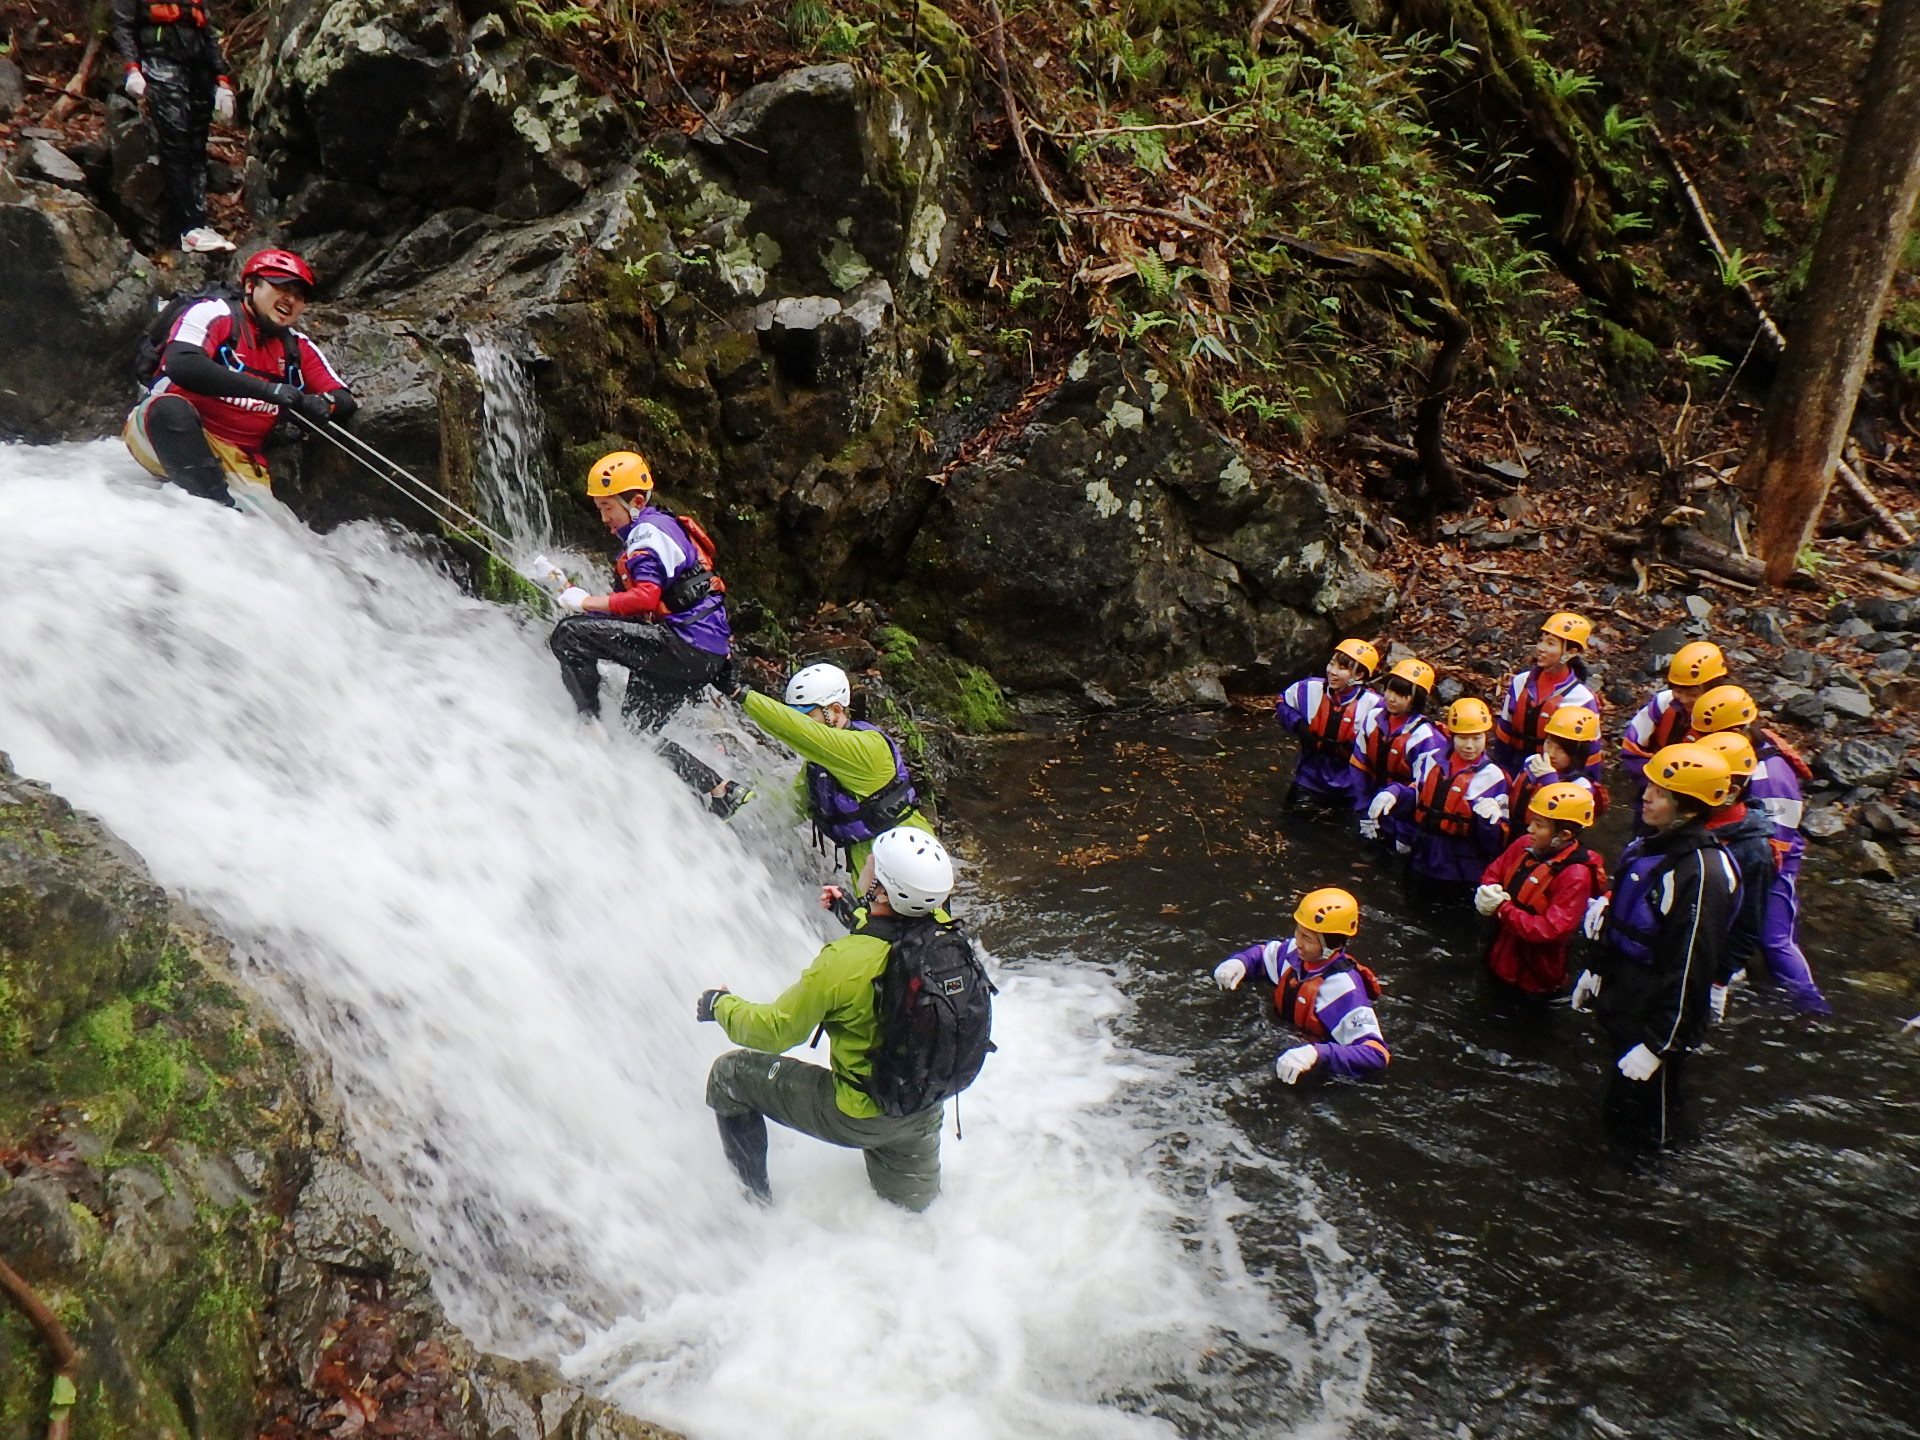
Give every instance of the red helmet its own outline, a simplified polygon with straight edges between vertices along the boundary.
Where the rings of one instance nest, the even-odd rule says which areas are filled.
[[[258,278],[270,281],[295,280],[312,289],[315,285],[313,273],[305,261],[296,253],[282,249],[265,249],[251,256],[245,263],[241,272],[242,283]]]

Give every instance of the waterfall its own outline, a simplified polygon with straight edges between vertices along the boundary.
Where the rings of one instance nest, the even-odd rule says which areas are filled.
[[[691,1013],[707,984],[769,1000],[796,976],[828,934],[798,874],[804,841],[771,794],[729,827],[704,814],[643,742],[577,727],[545,649],[545,626],[471,598],[382,526],[351,524],[325,536],[206,503],[140,477],[116,443],[0,449],[0,749],[135,845],[159,879],[218,919],[253,983],[335,1079],[356,1146],[415,1223],[449,1314],[485,1347],[553,1360],[583,1384],[698,1439],[1273,1436],[1270,1418],[1208,1397],[1230,1369],[1309,1378],[1320,1343],[1280,1314],[1268,1287],[1239,1264],[1219,1157],[1238,1142],[1172,1063],[1123,1049],[1112,1028],[1128,1004],[1108,955],[1086,964],[997,957],[996,1054],[967,1098],[965,1142],[946,1137],[944,1195],[924,1216],[895,1211],[870,1194],[859,1157],[774,1128],[774,1208],[749,1205],[723,1163],[702,1082],[725,1037]],[[1319,1328],[1339,1313],[1333,1283],[1322,1281]]]
[[[482,390],[482,432],[476,478],[483,516],[515,542],[515,561],[555,548],[548,489],[554,478],[546,456],[546,425],[528,374],[510,338],[476,333],[468,336],[473,362]]]

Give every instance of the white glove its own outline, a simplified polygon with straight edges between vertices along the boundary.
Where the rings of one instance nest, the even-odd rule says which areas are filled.
[[[1544,779],[1548,775],[1554,773],[1551,761],[1543,754],[1535,754],[1527,757],[1525,761],[1525,768],[1530,777],[1536,780]]]
[[[1391,790],[1384,790],[1374,797],[1368,808],[1367,817],[1376,822],[1393,810],[1398,797]]]
[[[1232,990],[1237,988],[1245,978],[1247,971],[1246,963],[1238,957],[1230,957],[1214,968],[1213,977],[1217,985],[1224,990]]]
[[[1595,897],[1589,901],[1583,918],[1582,931],[1585,937],[1590,940],[1599,940],[1611,897],[1603,895]]]
[[[1590,971],[1583,971],[1578,978],[1569,996],[1570,1006],[1575,1012],[1584,1011],[1592,1001],[1600,994],[1602,987],[1602,977]]]
[[[556,603],[563,609],[575,614],[584,613],[584,602],[590,597],[589,592],[575,584],[567,588],[555,597]]]
[[[1718,1025],[1724,1021],[1729,998],[1730,986],[1716,983],[1710,987],[1709,998],[1710,1023]]]
[[[563,570],[543,554],[538,554],[518,572],[526,579],[535,584],[563,589],[571,587],[571,580]]]
[[[1511,898],[1508,892],[1502,887],[1496,884],[1482,884],[1476,890],[1474,900],[1476,910],[1482,917],[1491,917]]]
[[[236,110],[236,100],[235,93],[229,85],[222,83],[215,87],[213,106],[213,118],[221,124],[232,124]]]
[[[1625,1078],[1635,1081],[1648,1081],[1662,1065],[1661,1058],[1642,1044],[1638,1044],[1620,1058],[1617,1063],[1618,1070]]]
[[[1275,1065],[1276,1074],[1282,1082],[1291,1085],[1314,1066],[1319,1057],[1314,1045],[1302,1045],[1285,1050],[1277,1059]]]
[[[1363,839],[1376,840],[1380,839],[1380,822],[1371,818],[1363,818],[1358,825],[1359,833]]]
[[[142,100],[148,87],[143,73],[138,67],[127,70],[123,82],[125,92],[136,101]]]
[[[1473,813],[1488,824],[1503,824],[1507,817],[1507,808],[1505,798],[1496,796],[1487,796],[1473,803],[1472,808]]]

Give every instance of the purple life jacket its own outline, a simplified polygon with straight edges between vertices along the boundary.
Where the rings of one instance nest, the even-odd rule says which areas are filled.
[[[867,841],[898,824],[902,817],[917,806],[917,796],[899,746],[878,727],[864,721],[850,721],[849,728],[880,733],[888,745],[894,764],[894,778],[863,800],[852,795],[825,768],[810,762],[805,767],[811,814],[817,834],[843,848]]]

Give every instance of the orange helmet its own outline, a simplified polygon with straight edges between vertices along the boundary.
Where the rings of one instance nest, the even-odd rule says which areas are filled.
[[[1377,670],[1380,658],[1376,648],[1364,640],[1356,638],[1348,638],[1340,641],[1334,648],[1336,653],[1346,656],[1360,667],[1364,675],[1371,677]]]
[[[586,480],[586,493],[593,498],[617,497],[633,492],[652,493],[655,482],[648,462],[636,452],[616,451],[604,456],[589,469]]]
[[[1587,618],[1572,612],[1556,612],[1548,617],[1540,628],[1542,633],[1554,636],[1583,651],[1587,647],[1593,626]]]
[[[1700,686],[1725,678],[1728,673],[1723,654],[1718,646],[1706,641],[1696,641],[1683,646],[1672,656],[1667,671],[1669,685]]]
[[[1357,933],[1360,912],[1356,898],[1343,888],[1327,887],[1309,893],[1299,902],[1293,917],[1297,925],[1322,934],[1335,934],[1350,937]]]
[[[1734,729],[1707,734],[1698,741],[1699,746],[1720,755],[1727,763],[1734,777],[1750,777],[1758,767],[1758,758],[1753,746],[1745,735]]]
[[[1577,783],[1563,782],[1544,786],[1535,793],[1528,805],[1528,814],[1542,817],[1553,823],[1585,828],[1593,824],[1595,812],[1594,797],[1589,787]]]
[[[1397,663],[1389,673],[1392,677],[1401,679],[1418,689],[1430,692],[1436,679],[1435,671],[1429,664],[1418,659],[1408,658]]]
[[[1449,706],[1444,718],[1445,728],[1454,735],[1489,733],[1493,727],[1493,718],[1489,708],[1482,700],[1472,697],[1463,697],[1456,700]]]
[[[1688,742],[1668,746],[1655,753],[1648,761],[1644,776],[1649,783],[1677,794],[1688,796],[1714,808],[1725,805],[1732,794],[1731,769],[1726,759],[1701,743]]]
[[[1544,729],[1544,735],[1575,742],[1592,742],[1600,737],[1600,717],[1594,710],[1579,706],[1559,706],[1552,712]]]
[[[1708,691],[1696,700],[1692,709],[1693,728],[1698,734],[1705,735],[1725,730],[1746,727],[1758,718],[1757,706],[1747,691],[1737,685],[1722,685]]]

